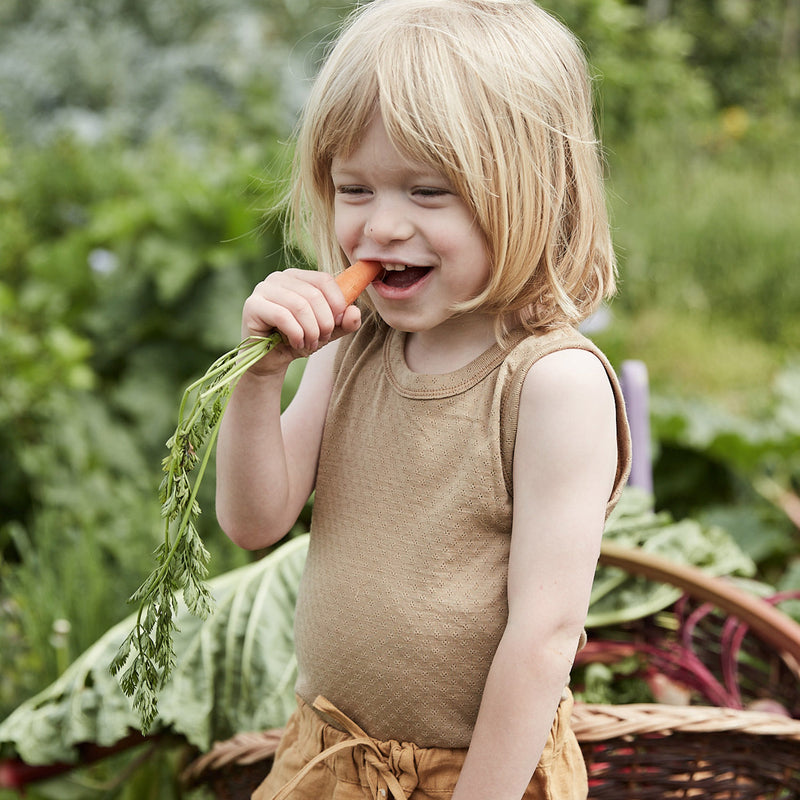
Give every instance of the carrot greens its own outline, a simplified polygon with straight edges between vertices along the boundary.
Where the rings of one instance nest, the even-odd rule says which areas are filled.
[[[185,390],[179,409],[178,425],[166,445],[169,451],[163,462],[164,477],[160,489],[161,510],[164,521],[164,538],[155,551],[156,566],[129,600],[139,607],[134,628],[122,643],[110,667],[140,717],[143,733],[148,731],[157,713],[157,698],[177,662],[172,635],[176,632],[177,593],[181,592],[188,611],[204,620],[213,610],[213,601],[206,584],[209,554],[196,529],[195,522],[200,513],[197,495],[216,440],[224,411],[231,394],[242,375],[283,340],[279,332],[264,337],[250,337],[214,362],[204,375]]]

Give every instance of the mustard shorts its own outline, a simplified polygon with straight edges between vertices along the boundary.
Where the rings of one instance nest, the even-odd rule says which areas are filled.
[[[381,742],[371,738],[324,698],[318,698],[313,708],[298,698],[298,708],[289,719],[270,774],[252,795],[252,800],[403,800],[450,800],[466,754],[466,749],[422,748],[413,744],[394,741]],[[567,692],[559,707],[547,744],[523,800],[586,800],[588,793],[586,770],[580,748],[569,723],[573,704],[571,695]]]

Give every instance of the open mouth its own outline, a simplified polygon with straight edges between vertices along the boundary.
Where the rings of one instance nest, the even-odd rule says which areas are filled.
[[[398,289],[404,289],[413,286],[430,272],[431,267],[422,267],[403,265],[385,265],[384,271],[381,281],[387,286]]]

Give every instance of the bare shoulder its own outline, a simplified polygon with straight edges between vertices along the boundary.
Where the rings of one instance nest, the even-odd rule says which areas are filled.
[[[523,385],[522,400],[523,407],[534,403],[538,406],[558,406],[566,402],[570,404],[589,405],[599,404],[613,408],[614,400],[612,388],[605,366],[593,352],[583,349],[572,348],[554,352],[539,359],[530,369]]]
[[[610,380],[603,363],[590,350],[568,349],[545,356],[533,365],[526,376],[521,395],[515,452],[515,469],[521,475],[535,470],[541,477],[541,485],[551,488],[557,481],[563,486],[577,485],[584,493],[589,481],[599,480],[598,496],[607,501],[615,472],[617,455],[616,404]]]

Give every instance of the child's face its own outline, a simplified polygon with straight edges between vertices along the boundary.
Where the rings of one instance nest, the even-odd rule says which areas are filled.
[[[335,191],[334,211],[336,238],[350,260],[365,259],[382,261],[386,270],[383,280],[372,284],[368,291],[379,314],[392,327],[409,332],[430,331],[442,326],[465,325],[476,315],[453,316],[452,305],[475,297],[487,284],[490,268],[486,242],[467,205],[455,192],[447,179],[427,164],[408,160],[395,149],[388,138],[380,116],[376,116],[357,149],[350,156],[333,158],[331,170]]]

